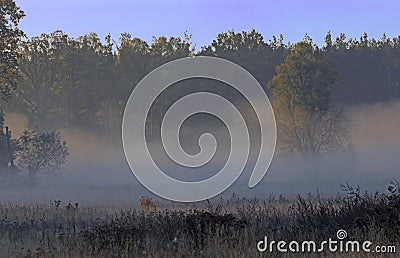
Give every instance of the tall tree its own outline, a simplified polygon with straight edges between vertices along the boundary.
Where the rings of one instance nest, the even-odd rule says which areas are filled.
[[[333,46],[332,37],[331,33],[329,30],[324,39],[325,44],[324,49],[328,51],[331,51]]]
[[[66,34],[60,31],[56,31],[50,34],[44,34],[32,38],[21,45],[21,50],[23,54],[21,58],[21,73],[20,86],[16,92],[16,96],[19,102],[19,108],[23,108],[25,112],[28,116],[32,127],[46,129],[57,127],[62,122],[59,112],[64,109],[60,106],[61,102],[61,94],[65,88],[64,86],[68,76],[66,61],[66,47],[69,43],[70,39]]]
[[[290,53],[286,58],[284,63],[276,67],[276,74],[270,82],[269,86],[272,90],[274,98],[274,105],[277,112],[278,136],[278,143],[283,150],[296,152],[300,154],[305,158],[314,157],[324,152],[328,152],[347,148],[349,143],[349,132],[347,123],[342,113],[331,110],[330,97],[332,86],[339,82],[339,77],[333,66],[323,57],[320,51],[309,38],[294,45]]]
[[[24,12],[17,6],[13,0],[0,0],[0,95],[3,100],[7,100],[10,98],[11,92],[16,86],[18,74],[18,58],[19,56],[18,45],[24,35],[23,31],[18,28],[19,21],[25,16]]]
[[[13,0],[0,0],[0,98],[5,101],[9,100],[11,96],[11,92],[15,89],[19,75],[19,66],[18,59],[20,56],[18,49],[19,43],[24,35],[23,31],[18,28],[18,25],[20,21],[25,15],[23,11],[17,6]],[[4,133],[4,114],[1,106],[0,108],[0,172],[2,172],[9,167],[9,163],[15,158],[11,154],[11,146],[8,132]]]
[[[154,37],[151,45],[150,46],[150,52],[152,59],[150,66],[151,70],[152,70],[162,64],[173,60],[193,55],[195,49],[191,41],[191,34],[185,32],[183,38],[179,37],[172,37],[168,38],[164,36],[158,37]]]
[[[117,55],[117,62],[116,67],[118,71],[119,75],[119,82],[122,86],[120,94],[128,97],[133,88],[147,73],[151,71],[150,66],[150,47],[147,42],[138,38],[132,38],[129,33],[122,33],[120,39]]]

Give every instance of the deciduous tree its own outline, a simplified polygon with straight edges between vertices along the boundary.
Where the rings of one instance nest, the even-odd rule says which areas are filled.
[[[286,57],[285,62],[276,68],[276,74],[270,82],[269,86],[272,90],[274,98],[273,103],[276,111],[278,130],[278,143],[282,150],[295,152],[300,154],[305,158],[314,157],[322,153],[346,149],[350,143],[349,126],[342,112],[333,111],[330,101],[331,90],[333,86],[339,82],[339,77],[333,66],[323,57],[319,49],[313,45],[311,39],[306,40],[295,44],[291,50],[290,54]]]
[[[19,21],[25,16],[24,12],[17,6],[13,0],[0,0],[0,95],[3,100],[8,100],[11,95],[11,91],[16,87],[18,75],[18,57],[19,59],[18,45],[24,35],[23,31],[18,28]]]
[[[26,130],[18,141],[17,163],[20,168],[28,170],[28,174],[30,181],[35,181],[38,172],[45,174],[53,174],[60,169],[62,165],[66,163],[69,156],[69,150],[65,141],[62,141],[59,131],[41,132],[34,130]]]

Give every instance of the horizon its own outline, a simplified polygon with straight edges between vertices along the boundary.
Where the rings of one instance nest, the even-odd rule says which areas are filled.
[[[56,30],[61,30],[73,38],[95,32],[102,41],[109,32],[113,39],[119,39],[121,33],[125,32],[151,43],[153,37],[166,36],[182,37],[186,31],[192,35],[191,41],[196,47],[197,52],[203,46],[211,44],[218,34],[232,30],[236,32],[247,31],[254,29],[263,35],[266,43],[274,36],[283,35],[285,43],[301,41],[307,33],[319,47],[324,45],[324,37],[329,30],[334,40],[342,32],[348,38],[358,39],[366,32],[370,38],[380,39],[384,33],[390,38],[397,37],[396,28],[396,12],[400,7],[400,3],[395,1],[387,1],[383,3],[372,0],[347,2],[339,0],[328,3],[314,0],[310,1],[304,1],[300,4],[293,0],[283,3],[278,3],[270,1],[255,5],[255,1],[232,1],[228,4],[221,1],[214,3],[210,1],[184,3],[179,0],[175,0],[167,4],[157,0],[147,2],[137,1],[118,0],[111,3],[99,2],[92,0],[83,2],[75,0],[64,2],[57,2],[46,0],[36,1],[16,0],[17,5],[27,14],[20,23],[20,27],[28,37],[38,36],[42,33],[50,33]],[[71,20],[71,12],[74,16]]]

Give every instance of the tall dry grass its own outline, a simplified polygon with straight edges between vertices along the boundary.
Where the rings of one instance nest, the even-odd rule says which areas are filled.
[[[379,194],[361,193],[359,189],[344,185],[344,194],[329,198],[309,195],[290,199],[280,196],[271,196],[264,200],[242,198],[234,195],[228,200],[221,199],[183,206],[176,203],[161,202],[157,212],[130,209],[81,207],[77,204],[56,202],[46,205],[29,205],[10,203],[0,205],[0,248],[2,257],[256,257],[269,254],[260,254],[256,247],[257,243],[267,235],[269,239],[291,241],[313,240],[317,242],[336,237],[337,229],[345,229],[348,233],[348,239],[363,241],[368,240],[380,245],[396,245],[399,252],[400,234],[400,202],[399,185],[394,182],[390,185],[388,194]],[[335,254],[326,252],[317,254],[302,253],[291,256],[330,256]],[[366,257],[366,254],[339,253],[337,257],[348,256]],[[274,252],[274,256],[283,255]]]

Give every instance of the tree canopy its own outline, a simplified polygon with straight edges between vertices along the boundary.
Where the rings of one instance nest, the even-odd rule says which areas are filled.
[[[307,109],[308,112],[325,111],[328,109],[332,87],[334,84],[339,82],[339,78],[338,73],[334,70],[333,66],[321,53],[319,49],[314,46],[309,42],[302,41],[294,45],[289,54],[286,58],[284,63],[276,67],[276,74],[272,79],[269,84],[273,91],[273,96],[286,104],[289,108],[297,106]]]
[[[26,130],[18,140],[18,157],[17,162],[19,167],[22,168],[28,169],[29,179],[34,180],[38,172],[49,174],[56,173],[59,168],[67,161],[69,154],[69,149],[66,144],[66,142],[61,140],[60,134],[58,131],[42,132],[31,130]]]
[[[19,22],[25,15],[23,11],[17,6],[13,0],[1,0],[0,3],[0,95],[3,100],[8,100],[11,95],[11,91],[16,87],[18,75],[18,58],[20,57],[18,49],[19,45],[24,34],[18,27]]]

